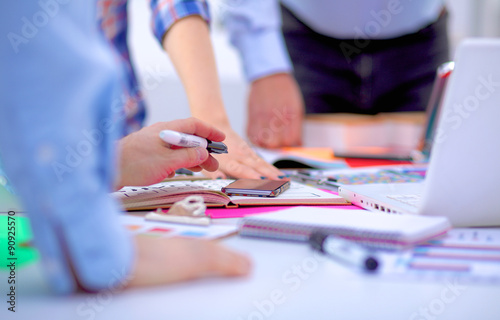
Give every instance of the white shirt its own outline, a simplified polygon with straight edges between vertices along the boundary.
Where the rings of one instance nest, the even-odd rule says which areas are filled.
[[[444,0],[280,0],[289,9],[303,22],[318,33],[340,39],[388,39],[416,32],[422,28],[436,21],[444,6]],[[230,34],[231,41],[241,54],[247,78],[251,81],[270,74],[291,71],[291,65],[280,29],[281,23],[278,0],[239,0],[228,7],[224,20]]]

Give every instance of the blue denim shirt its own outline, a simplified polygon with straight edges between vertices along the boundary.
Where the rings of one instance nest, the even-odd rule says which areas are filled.
[[[113,101],[120,96],[122,74],[108,44],[98,29],[95,0],[75,1],[2,1],[0,5],[0,77],[0,151],[5,170],[18,194],[29,217],[35,238],[35,244],[41,253],[43,265],[54,291],[67,294],[80,286],[88,290],[111,289],[122,284],[131,271],[134,254],[131,238],[118,221],[119,207],[109,196],[114,179],[115,158],[114,145],[117,133],[123,131],[122,125],[115,120],[123,117],[119,114],[124,110],[113,110]]]

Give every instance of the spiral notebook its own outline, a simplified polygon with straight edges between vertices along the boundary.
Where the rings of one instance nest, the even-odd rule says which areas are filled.
[[[245,236],[297,241],[307,241],[312,231],[317,230],[323,230],[329,233],[362,243],[368,246],[390,248],[405,248],[428,240],[446,233],[451,227],[447,218],[438,216],[398,215],[392,215],[360,210],[333,209],[313,207],[295,207],[288,209],[282,210],[267,214],[246,217],[242,221],[240,227],[240,235]]]

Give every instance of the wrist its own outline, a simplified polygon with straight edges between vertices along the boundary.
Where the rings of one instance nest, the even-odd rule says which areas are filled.
[[[225,110],[224,106],[222,102],[218,103],[212,103],[205,101],[203,103],[195,104],[191,105],[191,112],[192,116],[220,129],[223,128],[230,128],[230,122]]]
[[[283,79],[287,80],[290,79],[294,79],[292,74],[288,72],[276,72],[278,73],[273,73],[265,76],[254,79],[251,83],[253,86],[253,84],[257,84],[263,81],[270,80],[278,80]]]

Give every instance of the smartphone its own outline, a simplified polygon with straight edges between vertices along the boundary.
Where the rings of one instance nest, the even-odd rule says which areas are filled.
[[[290,181],[288,180],[247,179],[239,179],[220,189],[222,192],[230,196],[245,196],[268,197],[275,197],[279,195],[290,187]]]

